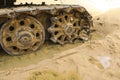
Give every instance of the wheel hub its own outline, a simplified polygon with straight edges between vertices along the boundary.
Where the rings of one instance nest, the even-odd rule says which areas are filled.
[[[68,23],[68,24],[64,26],[64,33],[68,36],[72,35],[74,31],[73,26],[71,23]]]
[[[31,33],[27,31],[21,31],[23,32],[19,32],[18,37],[17,35],[18,41],[19,43],[25,46],[31,45],[33,42],[33,37],[32,33]]]

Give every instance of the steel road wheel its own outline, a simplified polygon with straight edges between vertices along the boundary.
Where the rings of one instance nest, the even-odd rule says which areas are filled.
[[[0,39],[2,47],[8,54],[13,55],[18,55],[34,52],[40,49],[43,43],[44,43],[45,37],[45,33],[44,28],[41,23],[34,18],[29,16],[24,17],[20,18],[12,19],[4,24],[1,29],[1,32],[0,30],[1,35]]]

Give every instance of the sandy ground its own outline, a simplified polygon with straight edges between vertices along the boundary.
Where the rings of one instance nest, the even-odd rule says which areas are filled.
[[[82,44],[78,42],[75,44],[68,44],[64,46],[61,46],[57,44],[47,43],[44,45],[43,49],[42,49],[34,54],[30,54],[24,55],[20,57],[12,57],[1,53],[0,60],[0,80],[120,80],[120,14],[119,16],[120,9],[115,9],[94,17],[94,27],[96,30],[96,32],[92,34],[92,40],[89,41]]]

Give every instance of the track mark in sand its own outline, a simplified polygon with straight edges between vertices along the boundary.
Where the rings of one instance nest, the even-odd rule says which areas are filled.
[[[82,80],[80,77],[77,72],[72,72],[74,71],[68,72],[60,73],[53,70],[44,70],[46,71],[36,72],[32,73],[32,75],[26,80]]]
[[[76,52],[72,52],[67,54],[62,55],[54,59],[59,59],[67,57],[75,54],[78,53],[77,50]]]

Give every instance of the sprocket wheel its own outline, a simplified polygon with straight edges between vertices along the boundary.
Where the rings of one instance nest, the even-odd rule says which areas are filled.
[[[18,55],[34,52],[40,49],[40,48],[44,42],[45,38],[45,33],[44,28],[40,22],[33,17],[29,16],[24,16],[24,17],[12,19],[4,24],[1,29],[0,34],[1,32],[1,36],[0,39],[2,47],[8,54],[13,55]]]
[[[78,23],[80,23],[79,19],[75,17],[72,13],[64,13],[62,14],[51,18],[52,26],[51,25],[48,29],[48,32],[51,33],[51,38],[50,38],[54,43],[58,43],[62,45],[69,42],[71,43],[72,42],[76,39],[78,38],[78,32],[80,29],[80,24]]]

